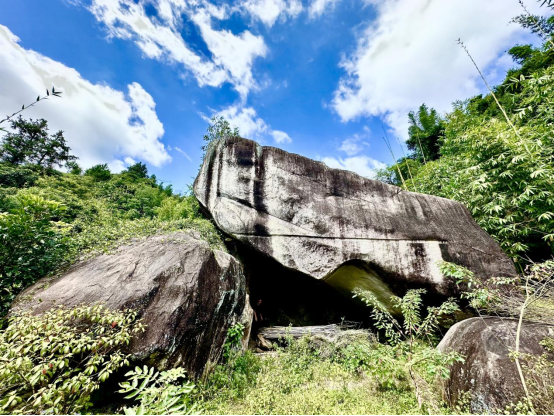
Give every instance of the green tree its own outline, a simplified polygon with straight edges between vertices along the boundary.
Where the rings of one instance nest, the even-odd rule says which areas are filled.
[[[73,174],[74,175],[81,175],[83,172],[83,170],[77,162],[73,161],[67,163],[67,168],[69,169],[69,173]]]
[[[217,140],[221,138],[232,137],[240,135],[238,128],[236,126],[232,127],[227,120],[222,117],[214,117],[210,120],[210,124],[205,135],[202,137],[205,143],[202,147],[203,152],[205,153],[209,144],[213,141]]]
[[[106,181],[110,180],[112,176],[107,164],[99,164],[89,168],[85,171],[85,175],[93,177],[96,181]]]
[[[48,123],[45,119],[35,120],[25,120],[21,116],[16,120],[11,121],[11,127],[15,132],[6,134],[3,138],[0,147],[0,159],[6,162],[16,165],[27,163],[36,164],[48,168],[60,167],[78,158],[70,154],[70,148],[66,143],[62,130],[52,135],[48,135]]]
[[[411,111],[408,115],[409,119],[409,138],[406,142],[409,149],[414,152],[418,160],[427,162],[440,158],[440,149],[444,134],[444,124],[442,120],[435,109],[430,109],[423,103],[416,112]]]
[[[148,170],[145,164],[141,162],[139,162],[130,166],[126,169],[125,173],[132,177],[136,179],[143,179],[148,177]]]

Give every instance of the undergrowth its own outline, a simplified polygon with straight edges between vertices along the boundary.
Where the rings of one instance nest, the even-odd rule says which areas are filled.
[[[382,363],[378,356],[381,347],[370,333],[363,331],[349,331],[346,340],[330,343],[307,337],[297,340],[288,339],[285,347],[278,347],[276,351],[264,354],[238,353],[216,369],[210,377],[199,385],[195,398],[206,414],[422,414],[421,409],[410,382],[406,377],[401,363],[397,366],[395,375],[389,374],[395,383],[386,384],[375,375]],[[441,405],[439,413],[449,413],[448,409]],[[367,354],[374,350],[378,355]]]

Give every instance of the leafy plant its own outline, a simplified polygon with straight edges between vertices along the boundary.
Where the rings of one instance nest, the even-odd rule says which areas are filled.
[[[439,327],[439,321],[442,317],[450,315],[459,310],[458,306],[451,298],[437,307],[428,307],[426,316],[422,316],[423,301],[421,296],[427,292],[423,289],[410,289],[403,298],[395,296],[391,297],[391,302],[394,308],[402,312],[403,323],[393,317],[386,306],[379,301],[373,293],[359,289],[354,289],[354,297],[358,298],[371,308],[371,315],[377,328],[384,332],[388,344],[381,346],[370,352],[370,360],[373,359],[375,364],[369,368],[371,372],[380,379],[383,386],[388,388],[392,387],[405,376],[411,380],[420,408],[424,404],[433,411],[438,409],[431,387],[424,377],[436,377],[449,378],[449,366],[457,361],[461,361],[465,359],[455,352],[442,353],[432,347],[435,333]]]
[[[100,304],[69,309],[61,306],[48,311],[41,315],[34,316],[29,312],[16,314],[11,317],[7,328],[0,332],[0,411],[14,414],[42,413],[59,414],[69,414],[81,412],[91,406],[91,394],[117,370],[129,364],[129,356],[122,353],[119,349],[128,345],[133,335],[145,331],[141,322],[136,320],[136,312],[131,310],[121,311],[111,311]]]
[[[21,194],[14,201],[15,206],[10,213],[0,213],[0,316],[5,315],[12,301],[19,292],[56,268],[63,261],[67,244],[67,239],[63,223],[54,222],[65,212],[65,206],[57,202],[46,200],[39,196]]]
[[[241,342],[244,335],[244,331],[245,327],[242,323],[238,322],[230,327],[227,332],[227,336],[226,341],[224,345],[223,354],[224,359],[229,359],[233,351],[239,349],[241,346]]]
[[[112,176],[107,164],[99,164],[85,170],[85,174],[86,176],[90,176],[96,180],[97,181],[105,181],[109,180]]]
[[[185,381],[186,373],[183,368],[176,368],[160,372],[156,371],[153,367],[149,368],[145,365],[142,369],[138,366],[133,370],[128,372],[125,376],[128,377],[128,381],[121,383],[119,392],[125,394],[125,399],[134,399],[140,403],[134,407],[124,407],[124,411],[126,415],[163,415],[168,414],[187,415],[192,414],[197,410],[196,405],[191,404],[189,396],[196,386],[191,381]]]

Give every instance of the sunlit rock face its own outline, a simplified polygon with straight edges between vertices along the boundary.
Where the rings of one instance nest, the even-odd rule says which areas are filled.
[[[452,406],[456,406],[462,402],[469,407],[470,412],[476,414],[504,414],[507,406],[516,404],[526,397],[516,363],[513,358],[512,353],[516,348],[515,342],[518,329],[518,320],[502,317],[480,317],[467,319],[452,326],[436,348],[443,353],[455,352],[464,357],[463,361],[455,362],[450,369],[449,377],[445,379],[438,379],[444,400]],[[523,321],[520,331],[520,352],[534,359],[545,354],[550,359],[554,358],[541,344],[543,340],[554,336],[554,326],[539,323]],[[527,383],[534,377],[539,377],[543,382],[553,375],[548,368],[543,367],[543,373],[534,373],[524,368]],[[530,363],[529,358],[525,357],[523,361]],[[535,396],[534,400],[542,400]]]
[[[479,227],[462,204],[442,198],[409,192],[347,171],[332,169],[322,163],[272,147],[262,147],[253,141],[236,137],[212,142],[194,185],[195,195],[223,232],[273,258],[286,267],[326,281],[341,291],[348,292],[354,287],[365,287],[387,298],[390,293],[400,293],[407,287],[426,287],[436,294],[449,295],[455,292],[455,284],[441,275],[436,263],[445,260],[465,266],[482,278],[515,275],[515,270],[512,263],[496,242]]]
[[[134,359],[161,369],[183,366],[191,377],[199,377],[209,372],[221,356],[229,327],[239,321],[245,325],[245,333],[249,334],[252,312],[248,300],[242,267],[234,257],[222,251],[213,249],[195,233],[178,232],[168,235],[154,236],[119,247],[114,253],[101,255],[78,263],[60,277],[42,279],[22,293],[14,304],[12,314],[22,310],[30,310],[36,315],[60,304],[69,308],[79,305],[100,303],[113,310],[133,308],[146,326],[146,331],[134,337],[127,351],[132,354]]]

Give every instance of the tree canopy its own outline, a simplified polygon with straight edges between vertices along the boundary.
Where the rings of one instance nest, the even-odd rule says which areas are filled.
[[[52,135],[48,134],[48,123],[45,119],[35,120],[26,120],[21,117],[10,122],[11,128],[14,132],[7,133],[2,139],[0,146],[0,159],[5,162],[15,165],[25,164],[26,163],[39,165],[48,168],[62,167],[78,158],[70,154],[70,148],[67,144],[62,130]]]

